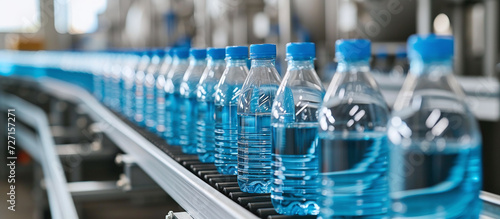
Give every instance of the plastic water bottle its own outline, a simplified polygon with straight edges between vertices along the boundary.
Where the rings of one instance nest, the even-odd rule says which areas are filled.
[[[165,51],[162,49],[158,49],[154,51],[154,52],[151,58],[150,64],[146,70],[146,74],[144,80],[145,101],[144,104],[144,117],[146,128],[153,132],[157,131],[156,130],[156,116],[155,114],[156,110],[156,93],[155,95],[156,87],[156,79],[159,74],[159,69],[161,66],[163,59],[165,55]]]
[[[104,87],[103,88],[103,101],[104,105],[109,106],[107,107],[111,106],[112,97],[111,93],[112,85],[112,78],[111,73],[112,75],[112,69],[114,58],[114,54],[110,52],[107,52],[106,57],[103,61],[104,61],[102,65],[102,79]],[[64,63],[68,63],[67,61]]]
[[[165,128],[164,137],[167,141],[168,144],[179,146],[179,136],[178,132],[179,122],[179,116],[180,112],[177,101],[180,97],[179,89],[184,75],[189,65],[189,49],[184,47],[179,48],[174,48],[174,56],[173,65],[171,69],[168,73],[166,79],[164,88],[165,94]]]
[[[391,75],[397,77],[402,77],[407,75],[409,68],[409,64],[408,62],[406,49],[403,47],[402,49],[401,47],[397,49],[394,62],[394,65],[391,71]]]
[[[141,61],[141,55],[137,52],[129,52],[126,57],[125,65],[122,70],[121,83],[121,98],[122,98],[121,102],[122,106],[121,107],[123,115],[133,121],[133,118],[135,114],[134,109],[135,91],[134,93],[135,85],[134,87],[135,81],[135,73],[139,66],[143,64],[139,61]]]
[[[208,60],[208,64],[197,86],[197,117],[198,115],[196,128],[197,140],[197,151],[200,161],[207,163],[208,162],[214,162],[215,158],[214,156],[215,152],[215,120],[214,116],[215,112],[215,93],[217,85],[225,69],[225,48],[207,48]]]
[[[158,75],[156,79],[156,89],[155,93],[156,99],[156,108],[155,112],[156,120],[156,132],[159,136],[163,137],[165,130],[165,90],[164,90],[167,74],[172,67],[173,57],[174,56],[173,49],[167,47],[166,51],[166,55],[162,62],[162,63],[159,69]]]
[[[248,58],[248,47],[244,46],[232,46],[226,48],[226,54],[227,66],[218,84],[215,94],[215,165],[220,173],[230,175],[237,175],[238,134],[237,105],[240,95],[242,86],[248,74],[247,62]]]
[[[271,199],[274,207],[279,214],[292,215],[315,215],[319,213],[317,186],[318,166],[317,148],[318,144],[317,135],[318,120],[317,113],[325,91],[319,78],[314,68],[315,48],[314,43],[288,43],[286,49],[286,55],[288,63],[288,68],[274,100],[271,116],[272,136],[273,174],[273,183],[271,189]]]
[[[373,67],[372,72],[375,73],[379,74],[386,75],[391,72],[391,67],[389,66],[388,53],[386,47],[382,46],[383,47],[379,47],[375,55],[375,60],[373,63]]]
[[[180,97],[178,103],[179,114],[177,115],[179,119],[179,126],[175,128],[178,129],[179,143],[184,153],[192,154],[196,154],[196,141],[195,137],[196,111],[197,104],[196,97],[196,87],[206,67],[206,49],[190,48],[190,63],[188,68],[182,79],[182,82],[179,88]]]
[[[110,95],[110,108],[116,111],[119,112],[121,111],[121,97],[120,99],[121,93],[120,94],[121,88],[121,80],[124,63],[124,59],[123,55],[117,52],[115,52],[112,59],[111,63],[111,67],[110,72],[111,70],[110,79]]]
[[[134,100],[135,106],[134,110],[135,114],[133,120],[141,126],[145,126],[144,114],[145,98],[145,88],[144,83],[147,72],[146,72],[148,68],[151,64],[152,57],[153,55],[153,51],[145,51],[142,55],[140,64],[135,74],[135,79],[134,77],[135,85],[135,93]]]
[[[323,218],[330,218],[334,216],[361,216],[378,218],[387,216],[389,202],[387,173],[388,159],[388,152],[386,128],[389,117],[389,109],[370,72],[371,43],[367,40],[359,39],[355,40],[337,40],[336,45],[336,58],[338,62],[337,71],[334,75],[326,94],[319,112],[319,124],[318,135],[320,139],[319,162],[319,170],[321,179],[320,214]]]
[[[271,156],[271,110],[275,95],[281,82],[281,79],[275,67],[276,45],[272,44],[255,44],[250,46],[250,56],[252,60],[251,68],[248,76],[242,88],[241,96],[238,102],[237,114],[238,120],[238,173],[237,177],[239,186],[243,192],[254,193],[269,193],[272,181],[271,168],[272,157]]]
[[[93,94],[97,100],[102,101],[103,101],[104,91],[104,83],[102,63],[107,57],[105,53],[96,53],[93,58],[92,61],[92,65],[93,83],[94,91],[93,89]]]
[[[393,114],[388,124],[388,135],[390,142],[390,190],[392,217],[397,218],[478,218],[481,208],[481,201],[479,197],[482,181],[481,166],[481,137],[477,122],[464,101],[465,97],[464,93],[452,74],[453,38],[433,35],[422,36],[414,35],[408,39],[408,52],[410,60],[410,72],[395,103]]]

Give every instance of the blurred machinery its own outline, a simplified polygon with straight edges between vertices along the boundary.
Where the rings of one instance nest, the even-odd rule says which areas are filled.
[[[360,37],[368,38],[374,42],[374,52],[384,50],[392,56],[409,35],[416,32],[421,33],[435,32],[439,34],[454,34],[456,41],[456,72],[461,75],[473,75],[496,76],[499,46],[498,20],[499,2],[494,0],[451,0],[441,1],[421,0],[417,1],[403,0],[344,0],[334,1],[314,0],[308,1],[290,0],[216,0],[212,1],[200,0],[171,0],[165,1],[109,0],[77,1],[29,0],[40,5],[38,31],[15,33],[0,29],[0,49],[5,48],[28,50],[94,49],[144,47],[161,47],[192,42],[193,46],[204,47],[215,46],[238,45],[267,42],[280,44],[280,54],[284,53],[284,44],[293,41],[312,41],[318,45],[318,63],[321,68],[333,59],[333,44],[336,39]],[[81,22],[85,19],[95,20],[95,24]],[[83,6],[86,12],[75,12]]]

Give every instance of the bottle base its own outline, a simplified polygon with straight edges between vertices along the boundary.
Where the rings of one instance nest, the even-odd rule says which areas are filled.
[[[272,203],[277,213],[284,215],[315,215],[319,214],[319,208],[318,204],[314,201],[306,201],[304,202],[303,200],[291,201],[279,200],[272,198]]]
[[[238,184],[242,192],[251,193],[270,193],[271,191],[271,180],[265,181],[257,181],[241,180],[239,177],[238,180]]]
[[[221,165],[216,163],[216,166],[219,173],[226,175],[237,175],[237,164],[235,163],[231,165],[232,164],[227,164]],[[232,166],[229,166],[230,165]]]
[[[188,154],[197,154],[196,147],[197,146],[187,145],[181,145],[182,149],[182,152]]]
[[[215,160],[214,153],[204,152],[206,153],[200,153],[198,150],[197,154],[198,153],[199,160],[204,163],[214,163]]]

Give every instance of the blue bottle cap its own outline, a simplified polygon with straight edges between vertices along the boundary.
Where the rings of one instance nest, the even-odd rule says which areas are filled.
[[[156,49],[155,53],[160,57],[164,57],[166,53],[167,52],[163,49]]]
[[[407,56],[407,52],[405,47],[403,46],[401,46],[397,48],[396,53],[396,58],[406,58]]]
[[[288,43],[286,46],[286,58],[289,59],[298,60],[311,59],[315,58],[315,45],[314,43],[306,42],[302,42],[300,43]]]
[[[189,56],[189,49],[185,47],[174,48],[174,53],[175,57],[177,57],[181,59],[187,59]]]
[[[141,56],[142,54],[142,52],[138,50],[134,50],[136,49],[129,51],[129,54],[132,54],[136,56]],[[109,51],[106,51],[106,53],[109,53]]]
[[[376,51],[375,57],[376,56],[378,58],[387,58],[388,56],[388,52],[385,46],[380,46]]]
[[[209,57],[213,59],[224,59],[225,55],[225,49],[223,48],[208,48],[207,51],[208,58]]]
[[[335,55],[338,60],[351,61],[359,61],[369,59],[371,56],[371,41],[364,39],[346,39],[342,40],[336,40],[336,51]]]
[[[436,60],[442,60],[449,59],[453,57],[454,50],[454,46],[453,37],[449,36],[438,36],[434,34],[427,35],[414,35],[410,36],[407,43],[408,57],[411,59],[421,59],[425,61]]]
[[[226,58],[241,59],[247,59],[248,57],[248,47],[246,46],[227,46],[225,50],[226,54]]]
[[[154,57],[152,56],[156,55],[156,49],[151,49],[153,48],[149,49],[146,51],[146,55],[150,57]]]
[[[147,50],[146,50],[142,48],[143,49],[137,49],[133,52],[138,56],[148,55],[147,54]]]
[[[171,47],[167,48],[168,50],[167,54],[171,57],[174,57],[175,53],[174,55],[175,48],[169,48]]]
[[[191,48],[189,51],[191,57],[195,58],[196,59],[206,59],[207,51],[206,49],[196,48]]]
[[[250,47],[250,56],[252,59],[259,58],[275,58],[276,56],[276,45],[274,44],[252,44]]]

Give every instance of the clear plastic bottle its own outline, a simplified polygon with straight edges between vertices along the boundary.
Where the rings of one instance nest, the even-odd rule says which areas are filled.
[[[155,93],[156,101],[156,108],[155,112],[156,120],[156,132],[159,136],[163,137],[165,130],[165,92],[164,88],[166,80],[167,74],[172,67],[173,58],[174,54],[173,52],[174,50],[170,48],[166,48],[166,54],[163,60],[159,69],[158,75],[156,79],[156,89]]]
[[[244,83],[238,103],[237,113],[238,121],[238,173],[237,177],[239,186],[243,192],[254,193],[269,193],[272,181],[271,168],[272,157],[271,156],[271,110],[275,95],[281,82],[281,79],[275,67],[276,45],[272,44],[254,44],[250,46],[250,56],[252,60],[251,68],[249,74]]]
[[[378,48],[375,55],[375,59],[373,63],[373,67],[372,72],[375,73],[379,74],[386,75],[391,72],[391,68],[389,64],[388,56],[388,52],[385,46],[382,46]]]
[[[146,74],[144,80],[145,101],[144,102],[144,117],[146,128],[154,133],[156,130],[156,114],[155,116],[156,108],[156,93],[155,95],[156,87],[156,79],[159,74],[159,69],[161,66],[163,59],[165,55],[165,51],[162,49],[157,49],[153,51],[153,52],[149,66],[146,70]]]
[[[107,53],[102,52],[94,54],[94,56],[92,60],[92,64],[93,84],[93,94],[97,100],[102,101],[103,101],[104,93],[104,81],[102,63],[108,58],[106,54]],[[51,67],[53,66],[48,66]]]
[[[247,62],[248,58],[248,47],[244,46],[231,46],[226,48],[226,56],[227,64],[224,72],[218,84],[215,94],[215,165],[220,173],[230,175],[237,175],[238,134],[237,105],[239,99],[242,86],[248,74]]]
[[[104,105],[109,106],[107,107],[111,106],[112,97],[111,95],[111,91],[112,85],[111,87],[112,79],[111,75],[112,73],[112,69],[114,58],[114,54],[108,51],[107,53],[106,51],[106,57],[103,61],[102,68],[103,91],[103,101]],[[66,65],[70,64],[66,60],[65,65]]]
[[[190,63],[188,68],[185,73],[179,88],[180,98],[178,101],[179,117],[178,136],[179,134],[179,144],[182,148],[182,152],[189,154],[196,154],[196,145],[195,132],[197,113],[196,109],[197,105],[196,94],[196,87],[199,81],[202,76],[207,64],[206,59],[207,49],[191,48],[190,51]]]
[[[326,94],[319,112],[319,123],[318,136],[320,140],[319,159],[321,183],[321,195],[319,200],[321,217],[328,218],[335,216],[361,216],[379,218],[387,215],[389,201],[388,194],[387,168],[388,164],[388,150],[386,136],[386,128],[389,117],[389,109],[374,79],[370,73],[371,42],[360,38],[352,40],[337,40],[336,45],[336,58],[338,62],[337,71],[334,75]]]
[[[184,75],[189,65],[189,48],[184,47],[174,48],[174,56],[173,65],[171,69],[168,73],[166,79],[164,88],[165,94],[165,128],[164,137],[167,141],[168,144],[172,145],[179,146],[179,136],[178,132],[179,122],[179,116],[180,112],[177,101],[180,97],[180,85],[182,81]]]
[[[143,51],[140,62],[134,76],[134,121],[141,126],[145,126],[144,115],[144,103],[145,95],[144,80],[146,75],[146,71],[151,62],[152,51]]]
[[[225,48],[207,48],[208,62],[207,66],[197,86],[197,100],[198,104],[196,108],[197,112],[196,129],[196,151],[199,157],[200,161],[207,163],[210,162],[214,162],[215,158],[214,156],[215,152],[215,120],[214,116],[215,112],[215,93],[217,85],[225,69],[226,64],[224,59],[225,57]]]
[[[390,143],[390,163],[389,174],[392,217],[397,218],[478,218],[481,208],[481,201],[479,197],[482,182],[481,159],[481,137],[477,122],[464,100],[465,96],[460,86],[452,75],[453,37],[431,35],[423,36],[415,35],[408,39],[408,50],[410,61],[410,72],[395,103],[393,113],[388,125],[388,135]]]
[[[317,113],[325,91],[319,78],[314,68],[315,48],[314,43],[288,43],[286,49],[286,55],[288,63],[287,71],[276,94],[271,112],[273,169],[273,183],[271,189],[271,198],[274,208],[279,214],[292,215],[315,215],[319,213],[317,186],[318,167],[317,150],[318,143],[317,136],[318,122]]]
[[[135,94],[134,90],[135,78],[135,73],[141,64],[142,66],[141,59],[141,54],[138,52],[129,52],[126,59],[126,63],[122,70],[121,81],[121,99],[122,97],[121,104],[122,111],[123,115],[133,121],[135,113],[134,112],[134,106]]]
[[[401,47],[397,49],[395,57],[394,65],[391,71],[391,75],[395,77],[403,77],[407,75],[409,68],[409,62],[408,62],[406,49]]]
[[[116,112],[120,112],[121,110],[121,97],[120,99],[121,93],[120,94],[121,88],[121,79],[124,63],[125,60],[123,55],[122,54],[118,52],[114,52],[111,64],[110,84],[108,85],[110,90],[110,101],[109,101],[111,109],[115,110]]]

